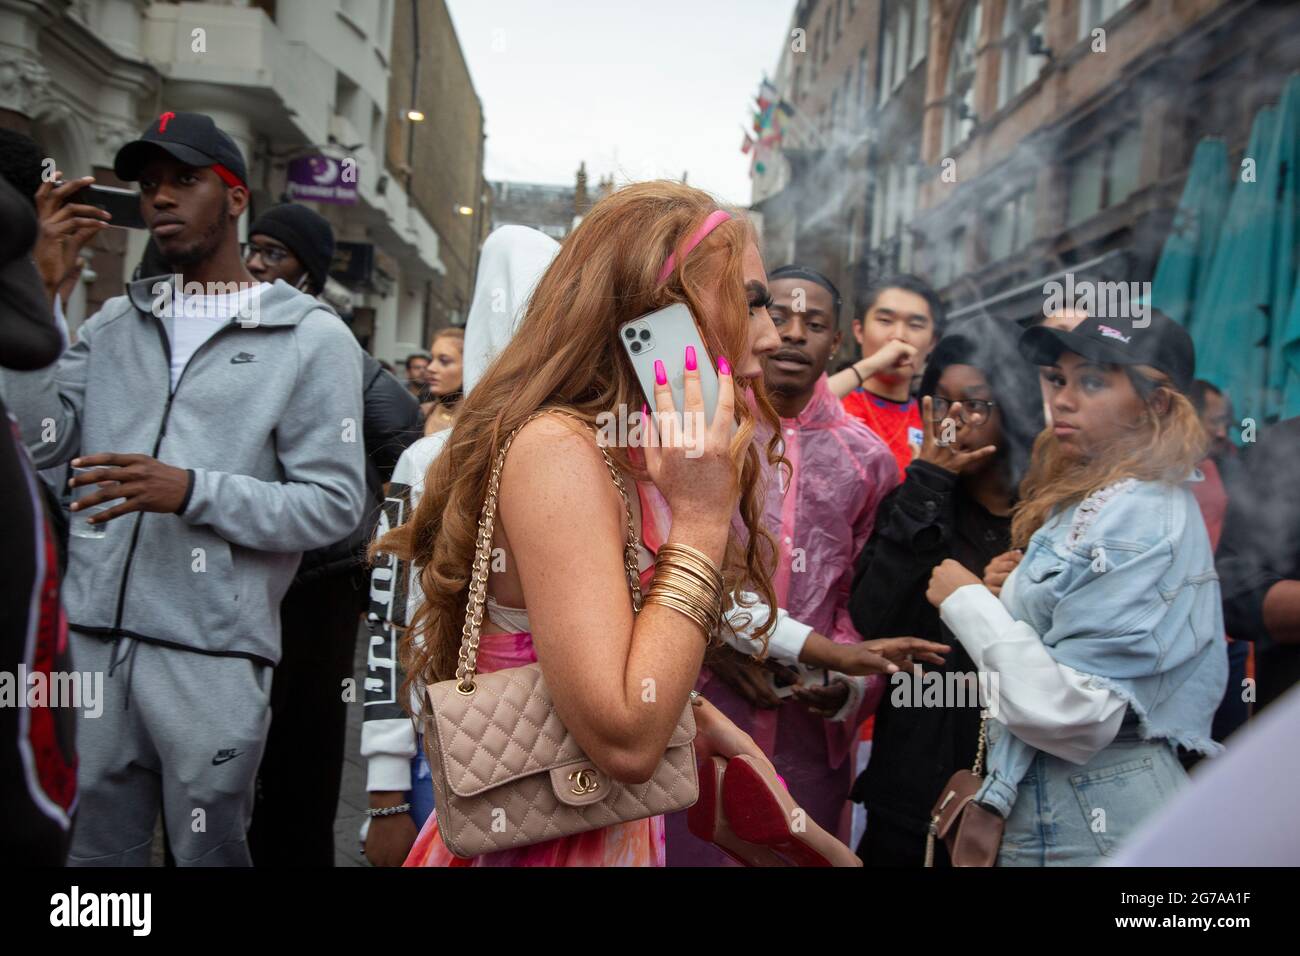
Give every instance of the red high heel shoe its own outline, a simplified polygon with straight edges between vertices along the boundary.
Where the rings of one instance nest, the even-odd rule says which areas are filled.
[[[723,781],[728,765],[724,758],[714,756],[699,763],[699,797],[696,803],[687,810],[687,821],[690,832],[700,839],[715,845],[735,861],[749,867],[783,867],[791,865],[770,848],[741,840],[730,827],[724,814],[722,797]]]
[[[722,811],[732,833],[744,843],[769,848],[796,866],[819,867],[862,867],[862,862],[852,850],[823,829],[797,805],[768,762],[741,753],[728,761],[721,781]],[[701,778],[701,802],[704,794],[704,782]]]

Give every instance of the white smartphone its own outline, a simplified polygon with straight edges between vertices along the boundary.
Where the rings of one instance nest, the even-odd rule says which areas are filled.
[[[685,348],[690,345],[695,348],[707,423],[711,424],[717,407],[718,393],[718,376],[711,357],[704,345],[694,318],[686,305],[678,303],[628,322],[619,327],[619,338],[630,359],[648,405],[653,413],[655,380],[654,363],[662,360],[667,374],[675,408],[680,413],[684,406]]]

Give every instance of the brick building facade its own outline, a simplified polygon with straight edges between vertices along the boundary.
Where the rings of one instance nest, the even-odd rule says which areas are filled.
[[[763,215],[765,256],[770,266],[796,259],[832,275],[848,300],[875,275],[898,270],[920,272],[940,288],[955,317],[981,312],[1022,320],[1041,307],[1043,282],[1067,270],[1102,280],[1150,280],[1199,139],[1209,135],[1224,137],[1234,161],[1240,160],[1255,111],[1277,101],[1286,79],[1300,64],[1300,7],[1292,3],[1235,0],[801,0],[794,12],[773,79],[792,109],[781,150],[753,177],[755,206]]]

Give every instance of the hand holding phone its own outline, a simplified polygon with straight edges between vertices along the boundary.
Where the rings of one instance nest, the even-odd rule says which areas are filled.
[[[696,540],[690,542],[719,562],[740,493],[738,477],[729,453],[735,426],[735,393],[730,367],[725,357],[719,357],[716,372],[688,308],[681,303],[625,323],[617,332],[646,398],[646,405],[670,433],[655,427],[651,436],[641,432],[646,471],[669,505],[674,532],[689,527]],[[619,413],[640,420],[641,410],[620,409]]]
[[[662,362],[666,371],[675,409],[681,412],[685,407],[685,351],[688,346],[694,348],[698,366],[707,424],[711,424],[717,408],[718,390],[718,377],[691,312],[686,305],[678,303],[623,324],[619,329],[619,338],[632,363],[647,403],[651,409],[655,408],[655,361]]]
[[[80,251],[89,240],[109,225],[111,214],[100,208],[72,201],[83,188],[93,182],[93,176],[62,182],[56,170],[55,181],[43,181],[34,197],[41,228],[33,251],[33,256],[48,294],[52,297],[76,271]]]
[[[147,228],[140,211],[140,195],[132,190],[99,185],[92,182],[79,190],[69,198],[69,202],[97,208],[109,213],[112,225],[125,228],[140,229]]]

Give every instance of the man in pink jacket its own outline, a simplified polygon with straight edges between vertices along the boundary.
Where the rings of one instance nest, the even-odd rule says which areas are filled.
[[[774,579],[780,619],[768,645],[769,660],[797,667],[801,684],[793,692],[779,690],[770,679],[771,671],[752,660],[753,645],[745,640],[744,614],[728,614],[739,636],[729,642],[738,649],[712,653],[698,689],[747,732],[772,759],[795,801],[827,832],[837,833],[851,780],[847,756],[858,727],[873,710],[883,688],[881,677],[857,678],[807,667],[809,635],[824,635],[840,645],[862,642],[846,611],[855,558],[871,532],[878,503],[899,481],[895,460],[885,443],[846,411],[826,386],[825,367],[841,342],[837,322],[841,297],[829,279],[811,270],[786,265],[770,274],[771,312],[783,346],[766,360],[766,390],[781,420],[784,455],[792,467],[788,479],[783,467],[769,474],[765,516],[778,548]],[[668,818],[667,861],[670,866],[722,865],[727,860],[720,851],[689,834],[683,813]],[[750,614],[751,630],[766,618],[762,605]],[[650,544],[652,521],[647,521],[644,535]]]

